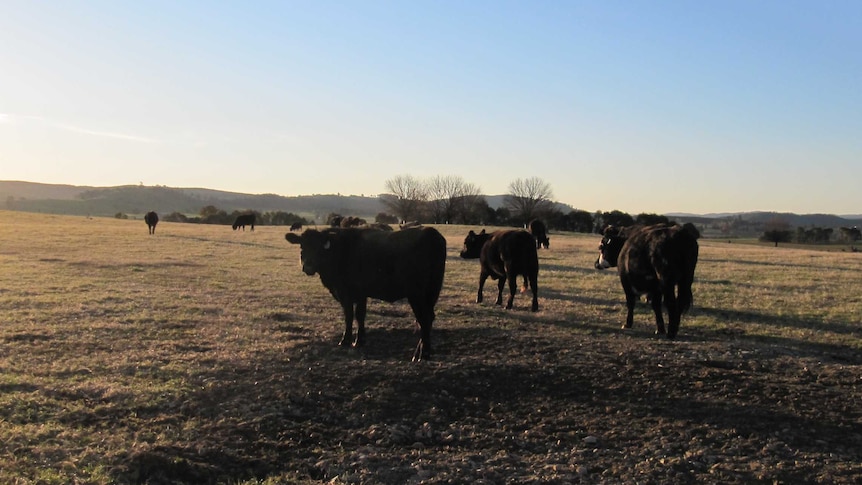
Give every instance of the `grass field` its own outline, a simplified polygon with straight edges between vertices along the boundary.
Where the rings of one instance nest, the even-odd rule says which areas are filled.
[[[691,313],[684,315],[678,340],[655,339],[651,311],[645,303],[636,309],[634,329],[620,330],[626,309],[616,273],[593,270],[599,236],[551,233],[551,250],[540,252],[539,313],[529,312],[529,297],[518,294],[511,312],[493,306],[493,285],[487,285],[485,304],[474,303],[479,263],[458,258],[467,226],[438,226],[449,242],[446,276],[432,336],[435,354],[431,362],[410,363],[418,337],[407,304],[369,303],[367,347],[357,350],[336,347],[342,330],[340,308],[318,280],[299,271],[299,248],[284,241],[285,227],[262,226],[242,233],[223,226],[161,223],[152,237],[143,221],[0,212],[0,483],[24,484],[109,483],[688,483],[858,483],[862,472],[862,254],[777,248],[702,240]]]

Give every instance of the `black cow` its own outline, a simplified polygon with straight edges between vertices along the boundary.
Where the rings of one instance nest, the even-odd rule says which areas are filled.
[[[420,328],[420,339],[413,357],[414,361],[431,358],[430,334],[435,315],[434,309],[442,287],[446,257],[446,239],[434,228],[413,229],[391,232],[367,228],[329,228],[322,231],[308,229],[300,235],[288,233],[284,236],[291,244],[300,244],[302,269],[308,275],[319,274],[323,284],[341,305],[343,310],[345,329],[339,346],[350,345],[354,316],[359,326],[353,346],[359,347],[365,343],[365,321],[368,297],[391,302],[407,298]]]
[[[159,220],[157,213],[153,211],[149,211],[151,212],[146,213],[144,217],[145,222],[148,226],[148,231],[151,235],[155,233],[155,229],[157,224]]]
[[[691,289],[699,250],[697,240],[700,234],[692,224],[687,223],[682,226],[678,225],[659,224],[647,226],[636,226],[619,230],[612,228],[606,230],[600,246],[600,254],[595,264],[596,269],[605,269],[614,266],[618,267],[620,279],[626,297],[627,317],[623,328],[631,328],[633,321],[633,309],[640,295],[647,294],[656,317],[656,334],[666,334],[662,311],[662,301],[667,309],[669,322],[666,336],[670,339],[675,338],[679,329],[681,317],[691,306],[693,298]]]
[[[254,231],[254,226],[256,217],[254,213],[249,214],[239,215],[232,226],[233,230],[236,230],[241,227],[244,232],[245,230],[245,226],[249,225],[251,231]]]
[[[483,302],[483,287],[488,277],[498,281],[498,294],[495,304],[502,305],[502,295],[505,284],[509,283],[510,294],[505,309],[511,309],[516,291],[517,279],[519,275],[524,277],[524,291],[530,286],[532,290],[532,311],[539,311],[537,295],[538,258],[535,240],[531,234],[523,230],[502,230],[487,234],[484,229],[478,234],[471,230],[464,241],[464,247],[460,254],[461,258],[470,259],[479,258],[481,266],[477,302]]]
[[[545,224],[540,220],[537,219],[530,222],[528,226],[530,232],[536,240],[536,245],[537,249],[541,249],[543,247],[548,250],[549,246],[549,238],[547,235],[547,229]]]
[[[302,229],[303,225],[301,222],[296,222],[291,225],[289,230],[292,231],[297,231]]]

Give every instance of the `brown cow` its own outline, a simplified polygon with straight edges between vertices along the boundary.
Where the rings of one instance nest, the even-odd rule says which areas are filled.
[[[249,225],[251,231],[254,231],[254,226],[256,217],[254,213],[239,215],[236,219],[232,226],[233,230],[236,230],[241,227],[244,232],[245,230],[245,226]]]
[[[477,302],[483,302],[483,287],[488,277],[498,281],[498,294],[495,304],[502,305],[502,295],[505,284],[509,283],[510,294],[505,309],[512,309],[516,289],[518,276],[524,276],[524,292],[528,286],[532,288],[532,311],[538,311],[537,289],[538,259],[535,238],[525,230],[502,230],[487,234],[484,229],[478,234],[471,230],[465,239],[463,249],[460,254],[461,258],[470,259],[479,258],[481,266]]]
[[[149,211],[151,212],[146,213],[144,217],[145,222],[148,226],[148,231],[150,235],[154,234],[156,226],[159,220],[157,213],[153,211]]]
[[[435,315],[434,308],[438,300],[444,278],[446,255],[446,239],[434,228],[411,229],[395,232],[366,228],[329,228],[322,231],[307,230],[300,235],[288,232],[285,237],[288,242],[301,245],[302,270],[308,275],[319,274],[322,283],[342,306],[344,317],[344,332],[339,346],[350,345],[354,316],[359,326],[353,346],[363,346],[365,339],[365,321],[368,297],[391,302],[407,298],[420,328],[420,340],[413,357],[414,361],[431,358],[430,334]]]
[[[605,269],[617,265],[622,286],[626,296],[627,318],[623,328],[631,328],[633,321],[633,310],[640,295],[647,294],[655,314],[656,324],[656,334],[666,334],[662,311],[662,301],[667,309],[669,321],[666,335],[670,339],[675,338],[679,329],[681,317],[691,306],[693,298],[691,288],[698,256],[698,239],[700,234],[692,224],[682,225],[659,224],[647,226],[635,226],[621,230],[610,228],[606,230],[600,246],[600,254],[595,264],[596,269]]]

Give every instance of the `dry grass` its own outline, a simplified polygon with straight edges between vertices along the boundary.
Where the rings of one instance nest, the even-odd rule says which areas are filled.
[[[479,263],[456,257],[467,227],[440,226],[449,243],[446,279],[434,331],[435,361],[419,364],[408,362],[417,339],[406,304],[370,303],[368,345],[363,351],[339,349],[341,311],[319,282],[298,270],[298,249],[284,242],[284,227],[258,227],[255,232],[236,232],[225,226],[160,223],[154,236],[148,236],[145,222],[0,212],[0,455],[0,483],[279,483],[329,481],[357,483],[503,481],[535,482],[790,481],[850,482],[862,478],[860,406],[862,378],[862,254],[767,248],[702,240],[695,288],[695,307],[683,320],[678,341],[654,340],[651,313],[645,304],[636,311],[634,328],[623,333],[623,296],[615,274],[593,270],[598,236],[551,234],[551,250],[540,252],[540,313],[530,313],[528,296],[519,294],[510,313],[492,306],[494,285],[486,285],[486,304],[474,304]],[[669,403],[685,409],[658,411]]]

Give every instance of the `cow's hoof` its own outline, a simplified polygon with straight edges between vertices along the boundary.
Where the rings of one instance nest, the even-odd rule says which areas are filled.
[[[414,362],[418,362],[431,360],[430,349],[425,349],[425,347],[421,342],[417,347],[414,353],[412,360]]]

